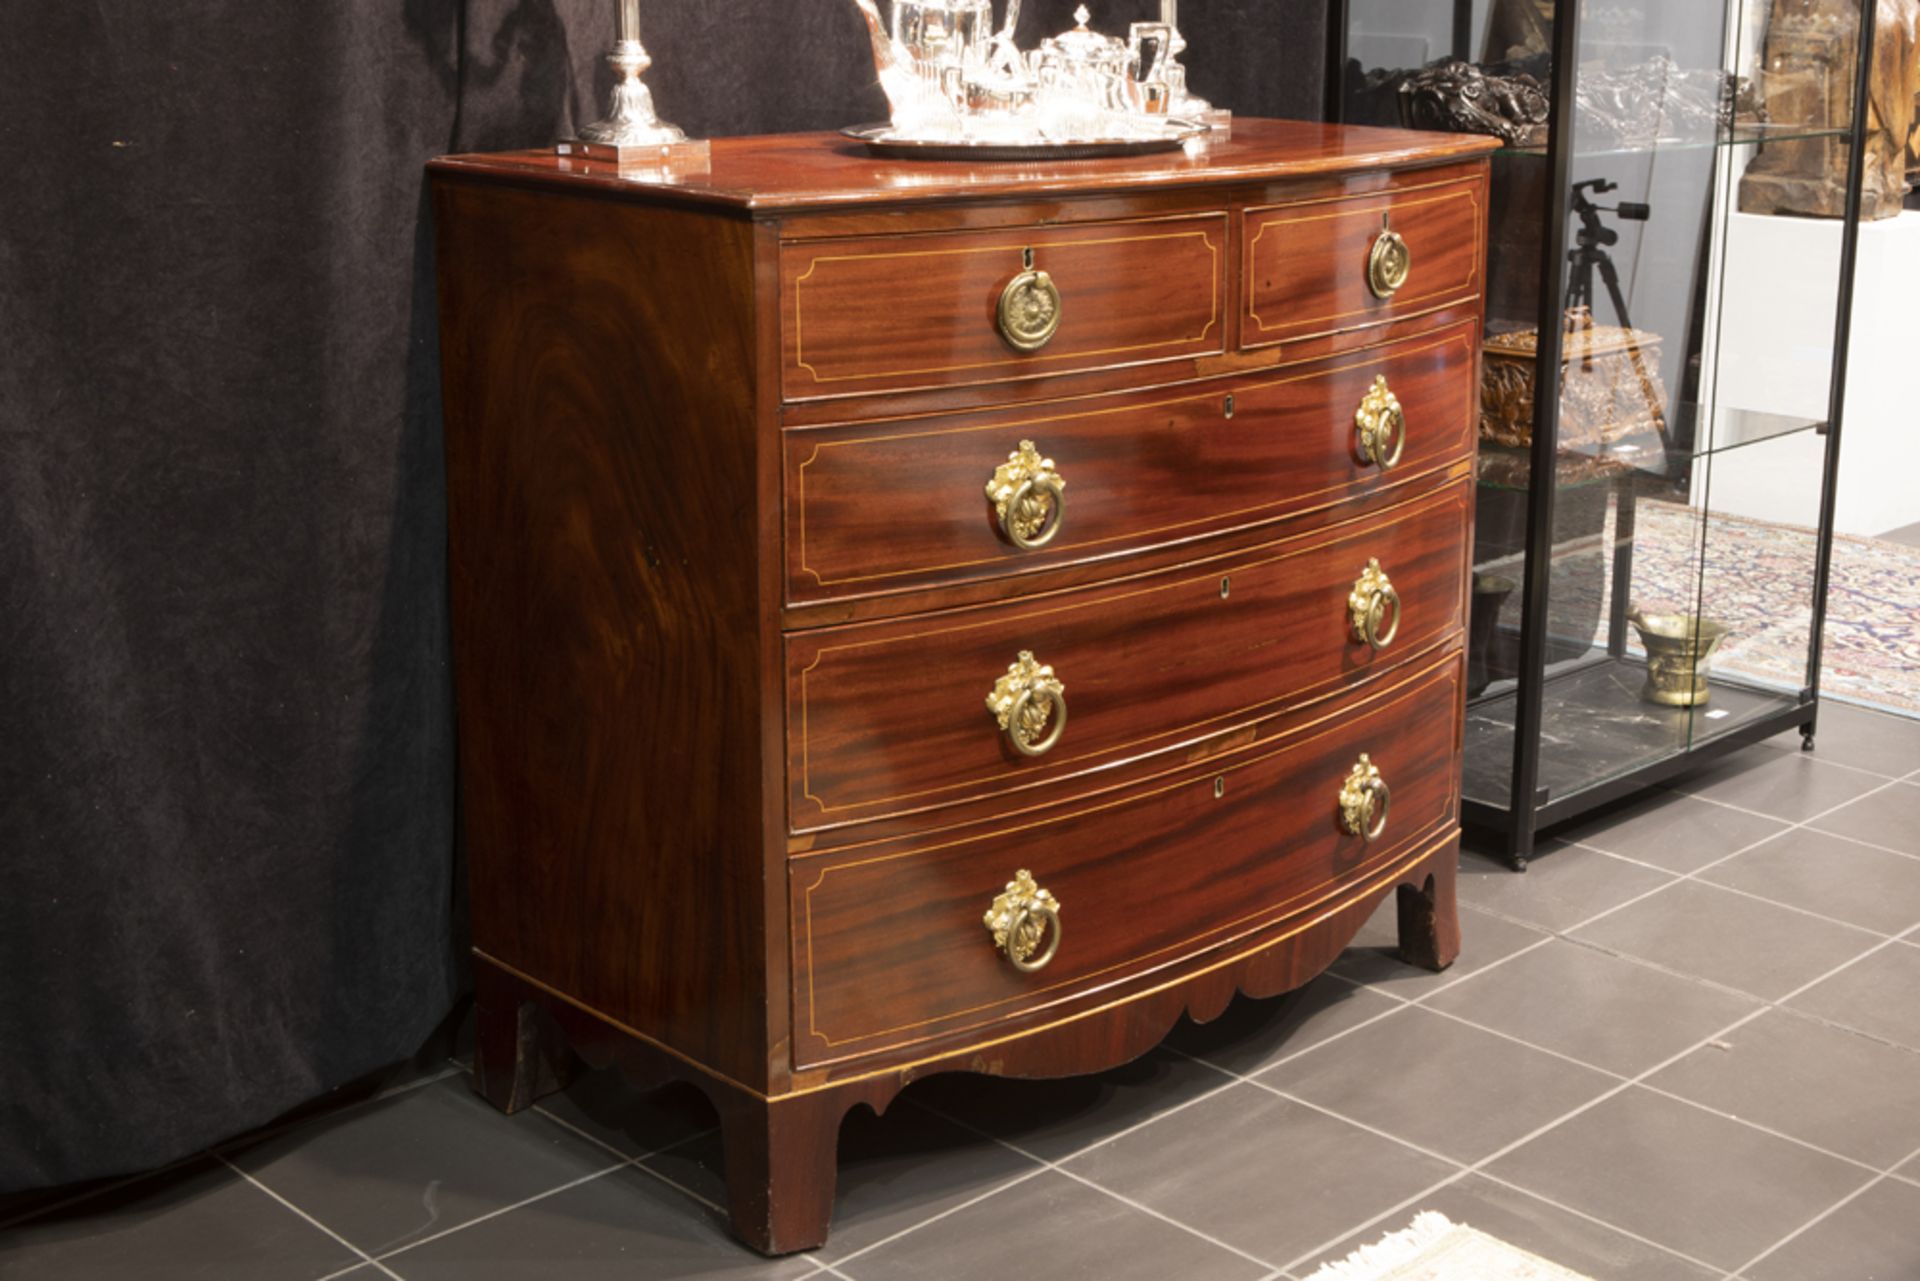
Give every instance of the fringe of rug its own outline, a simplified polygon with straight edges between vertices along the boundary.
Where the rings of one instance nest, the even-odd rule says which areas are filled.
[[[1388,1235],[1379,1241],[1361,1246],[1344,1259],[1327,1263],[1311,1276],[1307,1281],[1370,1281],[1418,1257],[1421,1252],[1442,1238],[1456,1227],[1443,1213],[1424,1211],[1416,1215],[1409,1228]]]

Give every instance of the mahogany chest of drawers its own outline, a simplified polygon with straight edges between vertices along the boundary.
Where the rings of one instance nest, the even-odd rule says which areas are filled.
[[[1233,995],[1297,988],[1333,960],[1385,894],[1398,892],[1403,952],[1438,968],[1457,951],[1454,884],[1488,143],[1474,138],[1245,120],[1206,153],[1027,166],[886,163],[827,135],[715,141],[710,174],[642,178],[538,153],[450,158],[434,163],[463,833],[470,874],[479,1028],[476,1083],[502,1109],[523,1108],[576,1061],[617,1062],[641,1084],[691,1079],[720,1109],[732,1216],[744,1240],[772,1253],[819,1245],[831,1219],[837,1125],[855,1103],[882,1109],[914,1077],[951,1070],[1052,1077],[1101,1069],[1146,1052],[1181,1016],[1216,1017]]]

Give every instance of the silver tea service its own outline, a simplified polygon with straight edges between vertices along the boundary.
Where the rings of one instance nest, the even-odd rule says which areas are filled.
[[[996,23],[992,0],[890,0],[890,21],[882,18],[879,0],[853,0],[867,24],[878,76],[892,108],[889,124],[846,131],[879,151],[918,154],[1018,153],[1028,148],[1041,153],[1093,154],[1179,147],[1227,126],[1229,115],[1190,95],[1178,54],[1186,47],[1175,22],[1175,0],[1162,0],[1162,21],[1131,24],[1126,41],[1091,29],[1091,11],[1083,4],[1075,14],[1076,26],[1024,52],[1014,44],[1021,0],[1008,0],[1004,19]]]

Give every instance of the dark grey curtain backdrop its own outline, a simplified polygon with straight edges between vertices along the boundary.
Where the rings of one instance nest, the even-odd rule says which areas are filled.
[[[294,5],[245,0],[104,0],[11,7],[0,53],[0,1193],[145,1168],[189,1153],[413,1052],[459,994],[463,940],[455,850],[435,324],[420,170],[435,153],[542,145],[601,107],[614,0],[350,0]],[[844,0],[646,0],[644,21],[662,113],[700,135],[838,127],[884,114],[852,6]],[[1323,22],[1319,0],[1186,0],[1195,87],[1244,114],[1315,115]],[[1073,0],[1029,4],[1026,37],[1067,26]],[[1149,0],[1107,0],[1095,23],[1114,31],[1157,7]]]

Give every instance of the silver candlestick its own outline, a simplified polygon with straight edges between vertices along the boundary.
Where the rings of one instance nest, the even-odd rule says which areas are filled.
[[[578,139],[560,141],[555,148],[559,154],[615,163],[622,166],[642,165],[679,167],[706,162],[709,145],[703,140],[688,140],[683,130],[657,118],[650,90],[641,77],[653,62],[639,38],[639,0],[620,0],[617,38],[606,58],[617,74],[609,116],[581,128]]]

